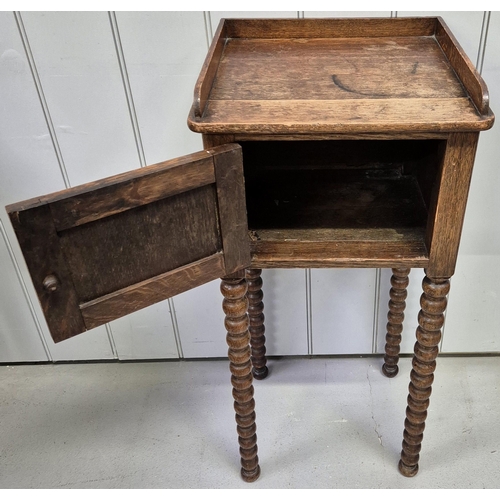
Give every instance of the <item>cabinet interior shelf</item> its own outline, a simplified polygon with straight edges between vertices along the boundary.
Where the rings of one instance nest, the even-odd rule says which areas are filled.
[[[428,253],[425,241],[428,221],[428,208],[432,194],[430,187],[434,182],[439,162],[442,141],[403,140],[399,141],[346,141],[288,141],[250,142],[243,144],[248,221],[251,241],[253,265],[265,267],[334,267],[343,264],[347,259],[358,266],[390,267],[397,261],[416,267],[425,267],[428,261]]]

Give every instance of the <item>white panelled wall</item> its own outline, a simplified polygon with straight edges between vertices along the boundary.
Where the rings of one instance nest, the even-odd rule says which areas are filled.
[[[4,206],[24,199],[48,193],[202,149],[200,136],[189,131],[186,124],[195,83],[213,34],[221,17],[302,17],[442,15],[489,86],[492,109],[500,114],[500,12],[147,12],[26,12],[20,13],[0,12],[0,363],[43,361],[115,359],[119,360],[216,357],[227,356],[219,282],[213,282],[56,345],[52,342]],[[354,269],[308,270],[267,270],[263,272],[265,303],[268,355],[353,354],[383,353],[390,270]],[[496,353],[500,351],[500,172],[496,162],[500,155],[500,125],[481,135],[456,274],[453,279],[441,350],[448,353]],[[411,271],[402,352],[412,352],[423,271]]]

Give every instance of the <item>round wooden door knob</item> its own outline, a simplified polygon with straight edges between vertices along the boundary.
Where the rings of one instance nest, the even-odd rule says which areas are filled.
[[[43,281],[43,285],[44,289],[50,292],[53,292],[57,290],[59,283],[59,282],[56,276],[52,274],[48,275]]]

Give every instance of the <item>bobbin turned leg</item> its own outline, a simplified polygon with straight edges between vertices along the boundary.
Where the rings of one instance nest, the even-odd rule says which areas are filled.
[[[383,373],[388,377],[393,377],[397,375],[401,339],[401,335],[403,328],[404,312],[406,305],[407,289],[409,282],[408,275],[411,269],[407,268],[394,268],[392,271],[389,307],[385,349],[384,363],[382,367]]]
[[[221,291],[223,295],[223,309],[226,316],[225,325],[227,332],[227,343],[229,347],[228,354],[230,363],[231,381],[233,388],[234,407],[236,414],[237,431],[239,438],[241,461],[241,477],[248,482],[256,481],[260,474],[260,468],[258,464],[255,416],[255,408],[251,357],[250,344],[250,335],[248,329],[248,301],[246,297],[247,283],[243,271],[221,279]]]
[[[247,296],[249,304],[248,312],[249,316],[249,328],[252,353],[253,374],[254,378],[260,380],[266,378],[268,374],[268,370],[266,357],[265,338],[264,311],[261,271],[261,269],[246,269],[246,278],[248,286]]]
[[[417,474],[419,457],[429,402],[438,352],[438,347],[441,337],[441,329],[444,323],[444,313],[447,303],[447,297],[450,287],[449,279],[434,279],[426,276],[423,281],[423,293],[420,300],[421,308],[418,318],[419,325],[416,332],[417,341],[414,348],[414,353],[406,414],[403,448],[399,465],[400,472],[405,476],[410,477]]]

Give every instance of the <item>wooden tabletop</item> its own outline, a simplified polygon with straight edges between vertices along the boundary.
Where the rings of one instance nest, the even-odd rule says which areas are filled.
[[[204,133],[257,133],[266,134],[307,133],[441,132],[489,129],[494,119],[489,107],[487,87],[449,30],[439,18],[401,18],[380,20],[371,19],[283,20],[222,20],[195,90],[195,99],[188,122],[192,130]]]

